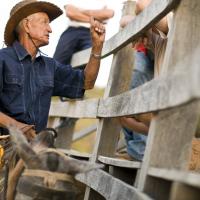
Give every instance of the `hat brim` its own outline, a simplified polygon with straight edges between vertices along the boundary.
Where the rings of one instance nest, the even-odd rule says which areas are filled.
[[[16,39],[16,37],[14,31],[16,27],[21,21],[23,19],[27,17],[32,14],[40,12],[48,13],[47,14],[49,18],[50,22],[57,18],[58,17],[63,14],[63,12],[60,8],[53,4],[48,2],[38,1],[40,2],[37,1],[24,5],[14,12],[10,17],[6,25],[4,35],[5,44],[8,46],[12,46],[12,45]]]

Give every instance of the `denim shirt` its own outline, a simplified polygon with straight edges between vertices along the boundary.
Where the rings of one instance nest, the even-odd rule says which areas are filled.
[[[31,61],[31,57],[21,44],[16,40],[12,46],[0,50],[0,111],[20,122],[28,124],[35,124],[36,130],[40,130],[46,127],[47,123],[49,110],[52,96],[61,96],[69,98],[82,98],[84,94],[83,86],[84,82],[84,70],[75,70],[69,65],[63,65],[52,58],[46,57],[40,55],[35,57],[33,61]],[[3,128],[3,134],[8,134],[7,130]]]

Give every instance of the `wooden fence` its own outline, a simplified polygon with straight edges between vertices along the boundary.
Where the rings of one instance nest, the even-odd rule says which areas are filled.
[[[91,99],[79,101],[67,102],[52,102],[49,116],[49,126],[55,127],[58,123],[60,117],[69,117],[74,119],[70,120],[68,128],[60,128],[56,145],[63,152],[76,158],[83,159],[87,159],[93,162],[100,162],[106,164],[103,170],[94,170],[84,175],[79,173],[75,178],[86,185],[84,200],[90,200],[104,199],[113,200],[148,200],[152,199],[161,200],[200,200],[200,175],[188,172],[188,166],[190,158],[192,142],[194,136],[200,109],[200,0],[153,0],[137,17],[110,39],[104,43],[104,47],[102,53],[103,57],[114,54],[108,82],[103,99]],[[152,27],[161,19],[172,10],[174,10],[174,14],[172,26],[172,30],[169,37],[164,62],[162,75],[143,85],[133,90],[128,91],[135,57],[135,52],[129,44]],[[118,145],[120,127],[113,119],[113,117],[122,116],[126,116],[149,112],[153,112],[154,116],[151,122],[145,154],[143,162],[133,162],[113,159]],[[93,152],[90,154],[70,150],[76,118],[95,118],[99,119],[97,126],[96,138]],[[73,67],[78,67],[87,63],[89,59],[91,49],[88,49],[74,54],[71,63]],[[123,8],[122,15],[130,14],[134,13],[135,2],[128,1]],[[83,131],[80,135],[85,135]],[[84,131],[87,133],[91,131]]]

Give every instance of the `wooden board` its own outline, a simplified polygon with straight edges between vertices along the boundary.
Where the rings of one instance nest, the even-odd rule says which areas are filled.
[[[112,158],[101,156],[100,157],[99,155],[98,160],[101,162],[105,164],[106,164],[119,167],[129,168],[136,169],[140,169],[142,164],[141,162],[131,161],[122,160],[118,159]]]
[[[77,101],[59,102],[52,102],[51,105],[49,113],[49,116],[69,117],[74,118],[96,118],[99,99],[89,99],[87,100]]]
[[[200,101],[195,101],[194,101],[178,107],[155,113],[150,126],[149,134],[143,163],[139,180],[138,188],[155,199],[164,200],[168,200],[171,186],[170,181],[153,177],[147,174],[148,168],[154,167],[181,170],[187,170],[189,162],[193,138],[194,136],[200,109]],[[196,40],[192,37],[199,37],[198,34],[200,30],[200,25],[198,20],[200,16],[200,2],[197,0],[192,1],[188,0],[182,0],[178,8],[175,12],[173,26],[175,26],[172,31],[169,39],[166,51],[166,55],[170,54],[168,62],[164,62],[165,73],[175,67],[177,63],[194,53],[196,49],[194,44]],[[184,47],[191,46],[190,52],[183,48],[179,49],[179,45],[184,42]],[[193,79],[197,81],[194,73],[188,85],[193,84]],[[189,35],[187,31],[183,31],[183,23],[187,30],[193,31]],[[184,94],[182,90],[177,92],[181,95]],[[185,19],[184,15],[188,16],[188,19],[182,23]],[[175,98],[170,94],[166,94],[168,97]]]
[[[97,117],[109,117],[124,116],[134,114],[156,111],[162,110],[168,108],[170,108],[184,104],[192,100],[200,98],[200,69],[199,65],[200,61],[200,45],[194,49],[192,54],[183,59],[176,65],[174,70],[169,71],[161,76],[135,89],[122,94],[104,99],[100,99],[99,107]]]
[[[188,172],[186,171],[173,170],[167,169],[151,168],[149,169],[148,170],[148,175],[159,178],[167,180],[174,182],[178,182],[184,184],[198,188],[200,188],[200,174]]]
[[[132,41],[136,39],[139,36],[143,34],[153,26],[161,19],[172,10],[176,8],[181,0],[154,0],[151,4],[124,28],[121,30],[115,35],[110,39],[108,41],[104,42],[104,46],[102,52],[102,56],[105,57],[115,53],[127,45]],[[73,55],[71,62],[71,65],[74,67],[85,65],[89,60],[91,49],[88,49],[77,53]]]
[[[107,173],[101,170],[93,170],[89,172],[84,174],[80,174],[76,175],[76,179],[86,184],[106,198],[106,200],[152,200],[148,196],[142,193],[138,190],[136,188],[132,187],[113,177]]]

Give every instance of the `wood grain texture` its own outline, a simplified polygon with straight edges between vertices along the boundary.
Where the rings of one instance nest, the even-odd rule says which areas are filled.
[[[159,199],[168,199],[169,190],[170,186],[167,181],[161,183],[161,179],[157,179],[147,175],[148,168],[154,167],[171,169],[182,170],[187,170],[189,162],[192,143],[198,119],[200,106],[200,101],[193,101],[193,102],[171,109],[161,111],[154,115],[150,127],[146,150],[140,176],[138,188],[153,197]],[[196,39],[199,39],[198,34],[200,30],[200,26],[198,20],[200,17],[200,2],[196,0],[192,2],[189,0],[182,0],[177,10],[176,9],[173,25],[173,31],[170,35],[166,51],[166,56],[168,56],[168,61],[164,63],[165,73],[170,70],[176,67],[176,64],[185,59],[196,51]],[[197,81],[195,73],[189,75],[189,80],[188,85],[192,85],[194,86]],[[179,49],[179,43],[184,43],[184,47],[191,46],[189,53],[185,48]],[[188,34],[187,31],[183,31],[183,24],[182,20],[186,20],[184,24],[184,28],[194,32],[194,34]],[[181,90],[179,94],[183,95],[185,90]],[[187,15],[189,19],[185,19],[182,15]],[[171,94],[167,94],[170,98],[174,98]],[[194,7],[199,9],[191,9]],[[194,20],[190,21],[192,17]],[[196,89],[195,94],[198,93]],[[195,39],[191,37],[197,37]],[[192,59],[191,62],[195,62]]]
[[[109,77],[107,86],[104,94],[104,98],[105,98],[120,94],[128,90],[130,85],[131,77],[132,72],[135,58],[134,54],[135,54],[134,50],[129,45],[122,49],[113,56],[113,59]],[[100,155],[110,157],[114,157],[118,144],[120,133],[120,129],[121,129],[120,125],[115,122],[114,119],[100,119],[98,126],[95,140],[93,154],[91,160],[93,162],[98,162],[98,156]],[[135,2],[127,2],[124,7],[122,12],[122,16],[134,13],[135,7]],[[98,194],[91,190],[88,186],[86,189],[85,200],[92,200],[97,198]],[[100,200],[103,198],[98,199]]]
[[[152,200],[148,196],[142,193],[135,188],[128,185],[117,179],[112,177],[112,176],[105,172],[101,170],[94,170],[85,174],[80,174],[76,175],[76,179],[86,184],[106,198],[106,200]]]
[[[75,118],[68,118],[68,122],[67,126],[61,127],[56,128],[56,129],[58,133],[58,135],[56,139],[55,146],[56,148],[69,149],[71,148],[72,139],[77,119]]]
[[[89,99],[87,100],[78,101],[62,102],[52,102],[51,105],[49,113],[49,116],[69,117],[72,118],[96,118],[99,99]]]
[[[108,41],[104,42],[104,46],[102,52],[102,56],[103,58],[115,53],[143,34],[153,26],[161,19],[172,10],[176,8],[181,0],[153,0],[151,4],[145,9],[133,20],[129,24],[110,39]],[[91,49],[88,49],[74,54],[71,61],[71,65],[74,67],[77,67],[85,65],[89,60]],[[130,13],[133,14],[134,12]]]
[[[122,94],[104,99],[100,99],[99,107],[97,117],[109,117],[124,116],[128,115],[148,112],[157,111],[181,105],[196,99],[200,99],[200,87],[199,89],[200,81],[200,70],[199,66],[200,60],[200,46],[198,46],[190,55],[183,59],[176,65],[174,65],[175,69],[169,71],[157,78],[135,89]]]
[[[101,156],[100,157],[99,155],[98,160],[101,162],[105,164],[111,165],[114,166],[127,168],[140,169],[142,164],[141,162],[131,161],[122,160],[118,159],[112,158]]]
[[[171,181],[173,182],[177,182],[188,185],[193,187],[200,188],[200,174],[194,173],[189,172],[185,171],[174,170],[157,168],[152,168],[148,169],[148,175],[159,178]]]

